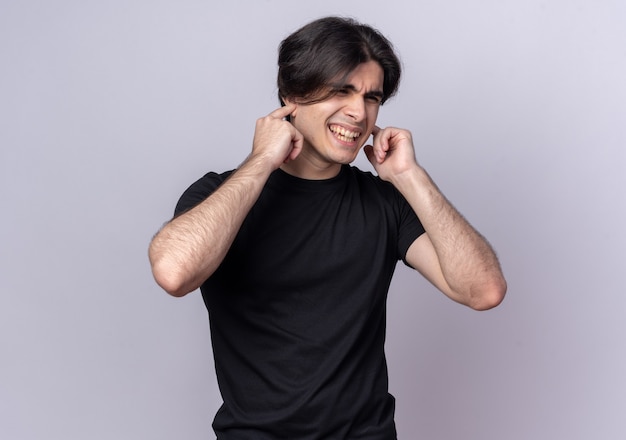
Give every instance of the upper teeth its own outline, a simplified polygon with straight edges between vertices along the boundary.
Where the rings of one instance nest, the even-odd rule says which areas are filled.
[[[352,139],[356,138],[360,136],[360,132],[355,132],[348,130],[343,127],[339,126],[332,126],[331,125],[330,130],[337,134],[338,134],[347,138],[352,138]]]

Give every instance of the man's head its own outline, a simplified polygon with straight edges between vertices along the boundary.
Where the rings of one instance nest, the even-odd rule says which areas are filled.
[[[335,17],[326,17],[314,21],[306,25],[283,40],[279,48],[278,94],[280,99],[287,98],[303,103],[319,102],[332,96],[343,84],[352,71],[359,65],[368,61],[374,61],[380,65],[384,74],[382,103],[395,94],[398,88],[401,72],[401,66],[390,42],[376,30],[369,26],[361,24],[351,19]]]

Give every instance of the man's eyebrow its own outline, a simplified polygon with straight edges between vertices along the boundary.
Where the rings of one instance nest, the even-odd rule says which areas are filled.
[[[354,85],[350,84],[342,84],[340,85],[336,85],[335,88],[339,90],[348,90],[353,92],[357,92],[358,91],[356,87]],[[385,95],[384,94],[382,90],[371,90],[373,91],[366,92],[365,95],[367,97],[372,97],[381,98]]]
[[[366,93],[365,96],[370,97],[374,97],[382,99],[384,95],[383,91],[379,90],[373,90],[371,91]]]

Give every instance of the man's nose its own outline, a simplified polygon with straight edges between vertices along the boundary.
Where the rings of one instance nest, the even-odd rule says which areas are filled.
[[[362,96],[357,95],[359,94],[355,94],[351,96],[346,105],[345,110],[346,114],[352,118],[356,121],[361,121],[365,116],[365,102]]]

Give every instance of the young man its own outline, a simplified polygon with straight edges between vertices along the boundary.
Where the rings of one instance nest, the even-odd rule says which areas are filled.
[[[492,248],[446,200],[416,160],[410,132],[401,128],[378,128],[376,121],[380,105],[397,91],[401,67],[389,41],[373,29],[350,20],[331,17],[311,22],[284,40],[280,45],[278,85],[282,107],[257,121],[252,151],[238,169],[220,174],[210,172],[185,191],[177,206],[175,217],[153,238],[149,254],[156,282],[172,295],[182,296],[200,287],[208,311],[218,381],[224,402],[212,424],[219,439],[395,439],[394,400],[387,390],[387,371],[384,353],[386,297],[396,263],[401,260],[418,271],[451,299],[481,311],[499,305],[507,286]],[[363,148],[378,177],[349,165],[372,134],[373,143]]]

